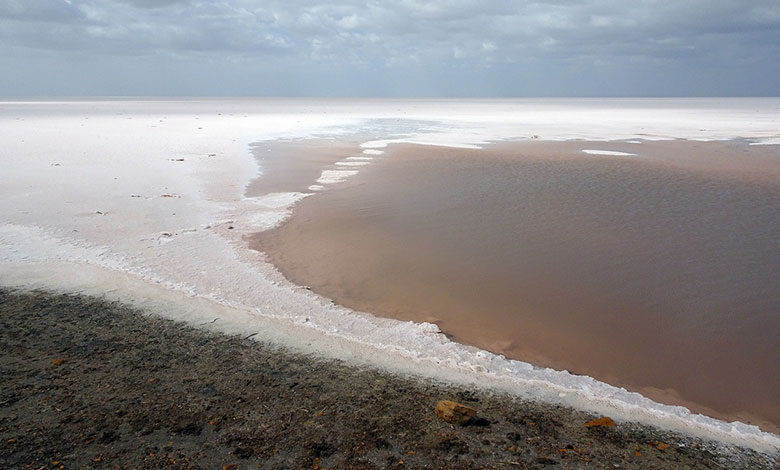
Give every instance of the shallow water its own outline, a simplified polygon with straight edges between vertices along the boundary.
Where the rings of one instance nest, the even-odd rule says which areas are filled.
[[[684,404],[706,414],[758,424],[776,433],[780,419],[777,333],[780,329],[780,184],[777,149],[749,147],[745,142],[701,143],[677,141],[641,144],[557,143],[501,144],[482,151],[401,145],[347,183],[299,203],[292,218],[276,230],[259,234],[254,240],[287,277],[349,307],[397,318],[432,321],[458,340],[537,364],[561,368],[633,389],[662,402]],[[595,148],[638,153],[638,157],[585,156],[580,150]]]

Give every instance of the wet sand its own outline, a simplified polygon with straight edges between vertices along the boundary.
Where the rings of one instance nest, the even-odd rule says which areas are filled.
[[[0,290],[0,377],[0,467],[10,469],[140,468],[223,469],[230,470],[308,468],[357,469],[415,468],[469,469],[478,468],[656,468],[771,469],[776,464],[775,457],[630,423],[604,428],[582,426],[596,416],[560,407],[524,401],[507,396],[432,383],[296,354],[250,340],[204,332],[116,303],[82,296]],[[432,413],[439,399],[454,399],[477,409],[480,420],[467,427],[449,424]]]
[[[385,156],[345,183],[298,203],[292,217],[279,228],[253,236],[251,246],[265,252],[286,277],[348,307],[398,319],[435,322],[456,340],[536,364],[565,369],[634,390],[665,403],[679,404],[712,416],[756,424],[776,434],[780,428],[780,377],[775,366],[780,360],[775,332],[780,331],[780,216],[780,153],[775,146],[750,146],[745,142],[529,142],[496,144],[482,151],[410,145],[393,145]],[[600,149],[639,154],[633,157],[585,155],[582,149]]]

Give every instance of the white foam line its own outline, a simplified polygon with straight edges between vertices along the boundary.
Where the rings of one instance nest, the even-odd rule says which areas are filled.
[[[383,151],[371,148],[364,149],[362,153],[368,155],[381,155],[384,153]]]
[[[361,147],[369,149],[385,148],[391,144],[411,144],[457,148],[472,149],[481,149],[482,147],[473,143],[454,140],[458,137],[450,134],[445,136],[436,134],[432,134],[426,139],[421,138],[415,139],[408,139],[404,138],[379,140],[371,141],[361,144]],[[483,144],[488,142],[479,142]]]
[[[286,209],[300,200],[308,196],[309,194],[298,192],[283,192],[279,193],[271,193],[258,197],[250,198],[246,198],[245,201],[253,203],[263,208],[270,209]]]
[[[260,197],[254,198],[245,198],[244,201],[247,205],[254,205],[255,208],[247,208],[243,215],[246,220],[248,225],[259,231],[267,230],[275,227],[279,225],[291,215],[291,209],[294,204],[304,198],[311,195],[311,193],[291,192],[285,192],[281,193],[270,193]]]
[[[324,185],[334,184],[342,182],[358,173],[357,169],[353,169],[371,164],[373,157],[347,157],[345,160],[334,163],[338,167],[343,167],[350,168],[350,170],[323,170],[320,177],[316,180],[316,184],[309,186],[309,190],[316,191],[320,191],[325,190]],[[378,151],[380,154],[384,152]]]
[[[637,140],[629,140],[627,141],[626,142],[626,143],[635,144],[642,144],[642,142]]]
[[[617,156],[636,156],[636,154],[616,151],[602,150],[592,150],[586,149],[581,152],[592,155]]]
[[[291,215],[291,211],[287,210],[278,210],[274,211],[261,211],[251,214],[246,215],[246,225],[251,227],[254,231],[262,231],[269,230],[276,227],[286,220]]]
[[[344,181],[348,178],[357,174],[359,172],[355,170],[323,170],[321,175],[316,181],[317,183],[322,185],[339,183]]]

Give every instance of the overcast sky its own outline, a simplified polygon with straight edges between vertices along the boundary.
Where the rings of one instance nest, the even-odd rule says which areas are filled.
[[[386,0],[0,0],[0,96],[44,95],[387,96],[780,96],[780,0]]]

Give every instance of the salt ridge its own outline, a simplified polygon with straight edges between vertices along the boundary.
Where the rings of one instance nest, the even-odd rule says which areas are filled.
[[[635,156],[638,154],[617,151],[601,150],[584,149],[582,152],[591,155],[614,156]]]
[[[780,438],[743,423],[728,423],[689,413],[685,408],[658,404],[638,394],[566,372],[543,369],[449,341],[435,325],[383,319],[345,309],[286,281],[262,256],[246,248],[242,236],[279,224],[305,193],[278,193],[256,198],[243,197],[243,189],[260,169],[247,151],[251,141],[327,134],[335,136],[370,127],[372,118],[437,119],[438,126],[404,137],[364,142],[364,155],[379,155],[388,144],[403,142],[475,148],[495,140],[526,137],[532,132],[548,139],[579,135],[592,140],[648,138],[647,129],[656,137],[702,138],[701,131],[687,128],[689,118],[709,119],[707,138],[766,138],[779,119],[769,102],[763,114],[754,112],[755,102],[732,102],[713,117],[713,103],[699,100],[700,108],[674,108],[662,100],[660,106],[605,110],[595,105],[583,112],[568,105],[516,101],[485,103],[417,102],[381,104],[325,103],[309,112],[287,102],[138,102],[0,103],[0,117],[3,173],[0,177],[0,280],[5,285],[82,290],[153,308],[166,316],[198,324],[218,317],[213,327],[229,333],[259,333],[257,337],[306,351],[435,378],[484,386],[628,420],[634,420],[769,452],[780,450]],[[356,171],[325,170],[319,190],[353,175]],[[140,142],[131,137],[140,133],[149,137]],[[34,190],[46,181],[47,192]],[[559,116],[555,129],[549,118]]]

